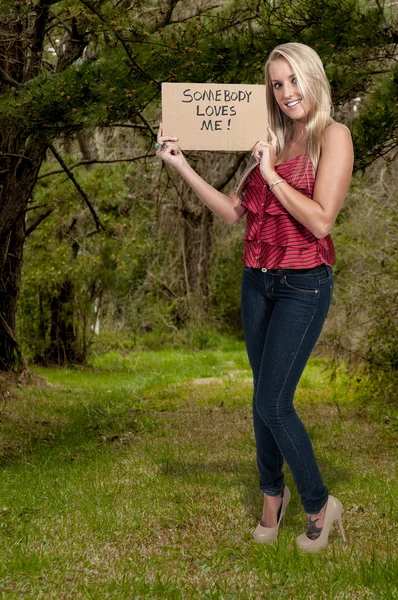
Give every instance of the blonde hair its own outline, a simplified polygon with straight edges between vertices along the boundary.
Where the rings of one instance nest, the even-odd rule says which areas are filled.
[[[278,157],[282,152],[286,143],[292,139],[294,128],[294,122],[280,108],[275,99],[269,71],[270,63],[276,59],[283,58],[288,61],[296,77],[303,99],[308,101],[309,109],[306,120],[306,151],[314,167],[314,173],[316,173],[320,159],[322,135],[325,129],[332,121],[333,108],[331,98],[330,84],[326,76],[322,62],[318,54],[311,48],[303,43],[291,42],[279,45],[272,50],[265,65],[265,74],[266,96],[269,125],[276,135],[279,142]]]

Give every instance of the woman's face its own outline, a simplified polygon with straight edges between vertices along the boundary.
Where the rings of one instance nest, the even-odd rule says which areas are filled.
[[[275,99],[282,111],[288,116],[295,121],[304,121],[308,112],[308,102],[304,101],[301,91],[294,73],[291,66],[287,60],[283,58],[278,58],[269,63],[269,73]]]

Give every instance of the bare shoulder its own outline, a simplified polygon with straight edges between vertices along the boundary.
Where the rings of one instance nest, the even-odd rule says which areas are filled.
[[[351,133],[349,129],[346,125],[333,121],[329,126],[325,128],[322,138],[322,147],[331,145],[332,146],[342,144],[352,145],[352,138]]]
[[[350,130],[346,125],[336,122],[332,122],[324,131],[322,136],[320,162],[319,167],[323,166],[328,169],[332,166],[343,164],[349,165],[352,170],[354,159],[354,150],[352,138]]]

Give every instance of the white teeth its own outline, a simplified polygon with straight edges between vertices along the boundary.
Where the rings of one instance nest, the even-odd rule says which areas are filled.
[[[300,100],[296,100],[298,101],[294,101],[290,103],[287,103],[287,106],[291,107],[294,106],[300,102],[302,101]]]

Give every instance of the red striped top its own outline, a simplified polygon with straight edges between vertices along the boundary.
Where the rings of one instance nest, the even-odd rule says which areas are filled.
[[[309,268],[324,263],[331,266],[335,263],[335,249],[330,234],[320,239],[316,238],[310,230],[296,220],[278,200],[261,175],[258,164],[249,175],[244,185],[242,193],[243,200],[241,205],[247,208],[246,229],[244,240],[243,262],[247,266],[257,268],[276,268],[280,267],[301,268]],[[284,163],[275,167],[276,172],[293,187],[309,198],[312,198],[315,180],[313,166],[308,155],[303,153]]]

